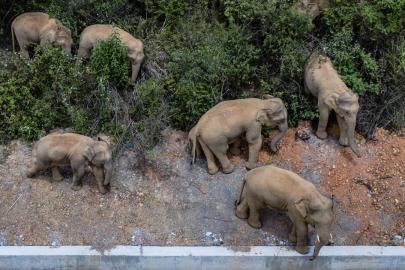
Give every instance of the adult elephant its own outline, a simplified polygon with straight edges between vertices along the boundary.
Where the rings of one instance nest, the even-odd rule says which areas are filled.
[[[270,165],[254,169],[249,172],[244,176],[240,193],[239,198],[236,202],[238,206],[235,212],[236,216],[240,218],[248,218],[249,225],[255,228],[261,228],[262,224],[259,219],[259,210],[266,207],[279,211],[286,211],[294,225],[289,236],[289,241],[297,243],[296,247],[296,251],[302,254],[308,253],[310,248],[306,245],[308,233],[308,223],[314,228],[318,236],[315,245],[314,253],[311,260],[316,258],[321,248],[329,242],[331,234],[331,227],[333,216],[333,202],[328,198],[321,194],[312,183],[302,178],[298,175],[290,171]],[[242,195],[244,187],[247,191],[242,202]]]
[[[41,12],[29,12],[20,15],[16,18],[14,20],[11,26],[12,36],[13,50],[15,50],[14,34],[21,49],[21,51],[26,58],[29,59],[28,47],[32,44],[40,44],[40,46],[44,46],[47,44],[53,44],[62,48],[70,57],[71,53],[71,46],[72,44],[71,31],[58,20],[53,18],[49,18],[49,15]]]
[[[325,139],[327,136],[326,129],[330,112],[331,110],[335,110],[340,130],[340,134],[339,143],[344,146],[349,145],[353,152],[360,158],[361,154],[354,140],[354,134],[356,123],[356,119],[359,108],[359,104],[358,102],[359,96],[346,86],[335,69],[330,59],[324,56],[314,54],[307,65],[305,71],[305,90],[308,94],[310,93],[318,99],[318,107],[321,116],[316,134],[321,139]]]
[[[60,181],[64,179],[59,170],[59,166],[71,165],[73,172],[73,178],[72,189],[78,191],[81,187],[81,181],[85,172],[85,166],[90,165],[97,181],[99,191],[106,194],[107,190],[104,186],[109,185],[112,175],[112,156],[108,143],[100,138],[96,141],[86,136],[70,133],[60,134],[62,133],[53,133],[40,139],[36,145],[35,164],[26,170],[27,177],[31,178],[39,171],[51,168],[53,180]]]
[[[200,155],[199,147],[201,147],[207,159],[209,174],[215,174],[219,169],[215,162],[215,156],[219,159],[224,173],[230,173],[234,170],[234,166],[230,162],[226,155],[229,145],[232,144],[231,153],[238,154],[241,135],[245,134],[249,147],[249,159],[245,166],[249,169],[256,168],[256,160],[262,143],[261,132],[262,126],[273,127],[277,126],[280,130],[271,142],[270,146],[272,151],[276,152],[276,145],[284,135],[288,129],[287,116],[287,112],[282,100],[266,94],[262,99],[255,98],[226,101],[218,104],[203,115],[197,124],[191,131],[189,135],[189,139],[192,147],[192,164],[194,163],[196,154]]]
[[[324,10],[329,4],[329,0],[299,0],[297,1],[296,2],[296,7],[297,5],[299,11],[308,12],[309,16],[310,14],[313,20],[314,19],[321,14],[319,13]]]
[[[138,75],[140,69],[141,63],[144,57],[143,48],[143,43],[139,40],[135,38],[127,32],[117,27],[113,27],[112,25],[102,24],[97,24],[86,27],[82,33],[81,36],[78,52],[78,58],[87,58],[91,56],[91,51],[95,46],[99,39],[105,39],[112,35],[113,32],[116,32],[119,36],[120,39],[123,44],[127,54],[127,58],[131,61],[132,69],[131,82],[135,82]]]

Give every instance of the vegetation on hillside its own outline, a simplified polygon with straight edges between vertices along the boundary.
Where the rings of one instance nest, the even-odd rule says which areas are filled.
[[[296,9],[293,1],[283,0],[197,0],[193,1],[171,0],[16,0],[0,5],[0,34],[3,39],[2,47],[11,48],[11,22],[20,13],[32,11],[45,12],[58,19],[73,31],[73,57],[69,57],[56,47],[34,48],[32,60],[26,60],[20,54],[2,50],[0,54],[0,137],[2,141],[19,138],[35,139],[58,127],[73,127],[75,132],[88,135],[104,132],[116,137],[119,146],[134,147],[142,151],[153,147],[159,140],[162,129],[169,125],[177,129],[188,131],[207,110],[223,100],[239,98],[258,97],[266,93],[283,98],[289,113],[289,125],[296,125],[300,120],[319,118],[317,109],[303,90],[303,74],[305,65],[311,53],[316,50],[330,57],[342,78],[360,97],[357,130],[370,139],[378,126],[397,131],[405,127],[405,39],[404,34],[405,0],[334,0],[315,21],[307,14]],[[90,59],[76,63],[76,54],[81,33],[85,27],[98,23],[108,23],[122,28],[144,43],[145,58],[136,84],[129,82],[130,68],[117,36],[99,43]]]

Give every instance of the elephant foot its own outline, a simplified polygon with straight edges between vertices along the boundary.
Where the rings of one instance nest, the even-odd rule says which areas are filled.
[[[79,191],[82,187],[82,185],[80,184],[76,185],[72,185],[71,188],[72,190]]]
[[[296,246],[295,250],[299,253],[302,254],[307,254],[309,251],[309,247],[305,245],[306,246]]]
[[[246,168],[250,170],[256,168],[257,167],[256,163],[252,163],[248,162],[246,164]]]
[[[35,173],[33,173],[30,169],[26,169],[26,171],[25,172],[27,177],[30,178],[34,177]]]
[[[234,169],[234,165],[230,164],[228,164],[230,165],[224,168],[223,169],[223,173],[227,174],[232,173]]]
[[[261,228],[262,226],[261,222],[259,221],[252,221],[249,219],[248,218],[248,223],[251,227],[256,228]]]
[[[208,170],[209,174],[213,175],[214,174],[218,172],[219,171],[219,167],[215,165],[215,167],[208,167]]]
[[[325,139],[327,136],[327,135],[326,131],[319,131],[319,129],[316,133],[316,136],[321,139]]]
[[[339,141],[340,145],[344,146],[348,146],[349,145],[347,136],[346,138],[344,138],[340,137]]]
[[[99,192],[103,194],[107,193],[107,189],[104,187],[98,187]]]
[[[235,212],[235,215],[239,218],[244,219],[248,218],[248,212],[246,211],[242,211],[237,208]]]
[[[60,181],[64,180],[64,177],[60,175],[58,176],[54,176],[51,178],[55,181]]]
[[[239,148],[231,148],[230,151],[231,154],[235,155],[239,155],[241,151],[240,150]]]
[[[290,233],[288,237],[290,242],[295,243],[297,242],[297,239],[296,234]]]

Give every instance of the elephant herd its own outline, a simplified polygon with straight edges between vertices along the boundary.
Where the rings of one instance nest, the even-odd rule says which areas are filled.
[[[52,44],[59,47],[70,56],[72,43],[71,32],[68,28],[63,25],[59,20],[49,17],[49,15],[41,12],[30,12],[19,15],[14,21],[11,26],[13,50],[15,46],[14,37],[15,36],[22,52],[25,57],[29,59],[28,47],[32,44],[38,44],[43,47],[48,44]],[[139,40],[135,38],[125,31],[119,28],[104,24],[97,24],[86,27],[83,31],[80,40],[78,52],[78,59],[90,57],[91,51],[97,44],[98,40],[108,38],[113,32],[117,33],[127,53],[127,57],[130,61],[132,67],[131,82],[135,82],[139,72],[142,61],[144,57],[143,48],[143,43]]]
[[[312,226],[318,234],[312,259],[316,258],[320,249],[330,241],[333,204],[331,200],[319,193],[313,184],[294,173],[271,165],[257,168],[256,161],[262,142],[261,132],[262,126],[277,127],[278,132],[271,142],[270,147],[273,152],[277,151],[277,144],[285,134],[288,128],[287,111],[282,100],[269,95],[263,95],[261,99],[255,98],[231,100],[221,102],[205,113],[190,131],[188,136],[192,158],[192,165],[204,153],[207,159],[208,172],[213,175],[219,171],[219,167],[216,163],[215,157],[219,160],[223,173],[230,173],[235,169],[227,157],[228,148],[232,154],[239,154],[239,148],[243,135],[246,139],[249,147],[249,157],[245,167],[251,170],[244,176],[235,214],[240,218],[248,218],[248,224],[255,228],[260,228],[259,211],[263,207],[288,212],[293,223],[293,227],[288,239],[296,244],[296,251],[302,254],[310,252],[307,245],[308,223]],[[71,165],[73,172],[72,190],[79,190],[86,166],[91,166],[100,192],[105,194],[111,180],[113,168],[109,144],[101,139],[95,140],[85,136],[71,133],[53,133],[40,139],[35,147],[35,164],[26,170],[27,177],[32,177],[41,170],[51,169],[53,180],[59,181],[63,179],[58,166]],[[354,139],[354,131],[356,123],[356,116],[359,109],[358,95],[346,86],[327,57],[314,53],[310,58],[305,70],[304,80],[306,93],[313,95],[317,100],[321,117],[316,134],[322,140],[328,136],[325,131],[331,109],[336,112],[340,133],[339,143],[344,146],[349,146],[357,156],[362,157]],[[57,20],[49,18],[47,14],[36,12],[22,14],[12,22],[13,43],[14,47],[14,33],[25,57],[29,57],[27,47],[33,43],[44,45],[50,43],[61,46],[66,53],[70,54],[72,41],[70,31]],[[143,44],[128,33],[110,25],[91,25],[82,32],[78,53],[78,57],[87,57],[100,38],[104,39],[111,35],[114,31],[118,33],[132,63],[132,73],[131,80],[135,82],[143,56]],[[242,200],[243,189],[246,194]]]

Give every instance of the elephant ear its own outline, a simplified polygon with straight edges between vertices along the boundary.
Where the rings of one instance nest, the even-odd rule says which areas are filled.
[[[53,43],[56,41],[56,31],[57,30],[53,29],[49,31],[48,36],[48,42],[52,44]]]
[[[262,99],[264,100],[269,99],[273,99],[274,97],[273,96],[268,94],[264,94],[263,96],[262,94]]]
[[[269,109],[261,109],[260,111],[259,109],[257,116],[256,115],[256,120],[260,122],[263,125],[271,120],[271,115],[273,112],[273,110]]]
[[[331,108],[337,112],[338,112],[338,106],[339,94],[334,93],[332,94],[331,94],[326,98],[324,102]]]
[[[94,153],[94,148],[92,147],[87,146],[83,151],[83,156],[85,156],[89,162],[91,162],[95,154]]]
[[[303,218],[306,218],[307,216],[307,212],[306,201],[305,203],[304,199],[299,200],[295,201],[295,205],[298,211],[299,211]]]
[[[91,162],[93,165],[100,166],[104,164],[105,160],[105,153],[104,151],[100,151],[96,153],[93,158]]]

